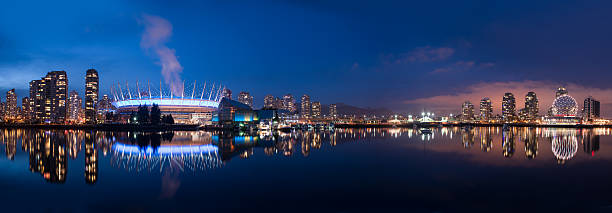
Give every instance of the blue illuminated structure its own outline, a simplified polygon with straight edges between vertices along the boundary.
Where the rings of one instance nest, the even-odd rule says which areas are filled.
[[[137,107],[141,105],[146,105],[151,106],[155,104],[159,106],[166,106],[189,107],[201,107],[218,108],[219,104],[220,103],[212,100],[192,99],[174,98],[168,99],[170,98],[150,97],[146,97],[148,98],[136,99],[119,100],[112,103],[115,107],[119,108],[128,107]]]
[[[210,144],[200,145],[190,145],[168,146],[161,146],[156,149],[154,149],[150,146],[143,148],[136,145],[129,145],[118,143],[113,145],[113,150],[117,152],[137,155],[140,154],[146,154],[169,155],[184,155],[197,154],[214,153],[218,152],[218,147],[214,145]]]

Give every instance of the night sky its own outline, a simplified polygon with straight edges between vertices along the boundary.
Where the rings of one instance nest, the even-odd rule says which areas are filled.
[[[423,110],[445,113],[458,112],[463,101],[468,100],[475,104],[486,95],[494,101],[495,113],[499,113],[503,92],[514,92],[520,109],[527,91],[534,90],[540,98],[542,114],[550,104],[556,87],[564,85],[580,104],[589,94],[602,101],[602,115],[612,116],[612,86],[609,82],[612,75],[612,1],[432,1],[300,1],[25,1],[2,2],[0,9],[0,86],[2,97],[7,89],[16,88],[20,98],[27,95],[28,81],[42,77],[50,70],[66,70],[69,76],[69,87],[83,94],[85,70],[95,68],[101,73],[101,94],[110,94],[110,84],[140,81],[158,82],[164,78],[167,83],[195,80],[222,83],[234,92],[234,98],[241,91],[247,91],[255,96],[255,106],[262,106],[265,94],[280,96],[291,92],[296,98],[308,93],[312,100],[327,104],[340,102],[361,107],[384,107],[402,113],[419,113]]]

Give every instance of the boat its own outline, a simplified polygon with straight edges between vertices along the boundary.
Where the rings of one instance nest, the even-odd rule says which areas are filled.
[[[420,128],[419,131],[421,134],[430,134],[432,133],[432,129],[428,128]]]

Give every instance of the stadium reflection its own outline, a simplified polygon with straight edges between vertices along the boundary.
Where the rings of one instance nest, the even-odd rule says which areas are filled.
[[[29,169],[32,173],[41,175],[48,183],[66,183],[68,174],[69,161],[79,161],[82,169],[70,172],[82,172],[86,184],[97,184],[99,176],[100,164],[109,165],[116,170],[132,173],[155,173],[164,175],[171,173],[201,174],[224,167],[233,159],[244,160],[255,156],[308,157],[315,152],[328,152],[347,143],[364,143],[391,142],[434,152],[451,152],[476,156],[474,160],[483,163],[501,163],[520,160],[550,163],[564,164],[579,157],[585,159],[596,156],[600,149],[600,136],[611,135],[612,129],[607,128],[585,129],[539,128],[516,127],[504,130],[500,127],[456,128],[436,128],[432,133],[420,134],[418,130],[406,128],[387,128],[337,129],[333,131],[310,131],[243,133],[245,132],[113,132],[62,130],[8,129],[0,130],[1,146],[8,160],[27,159]],[[480,148],[473,149],[475,141],[480,143]],[[579,156],[581,146],[585,154]],[[21,145],[21,152],[16,148]]]

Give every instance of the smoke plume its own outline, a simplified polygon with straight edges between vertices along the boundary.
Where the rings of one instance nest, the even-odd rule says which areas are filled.
[[[161,72],[165,82],[170,88],[174,94],[180,94],[183,90],[183,84],[180,75],[183,69],[175,54],[175,50],[166,46],[166,43],[172,35],[172,24],[167,20],[158,16],[143,14],[139,22],[145,26],[144,31],[142,35],[140,45],[145,51],[149,51],[157,56],[159,60],[159,63],[162,67]]]

